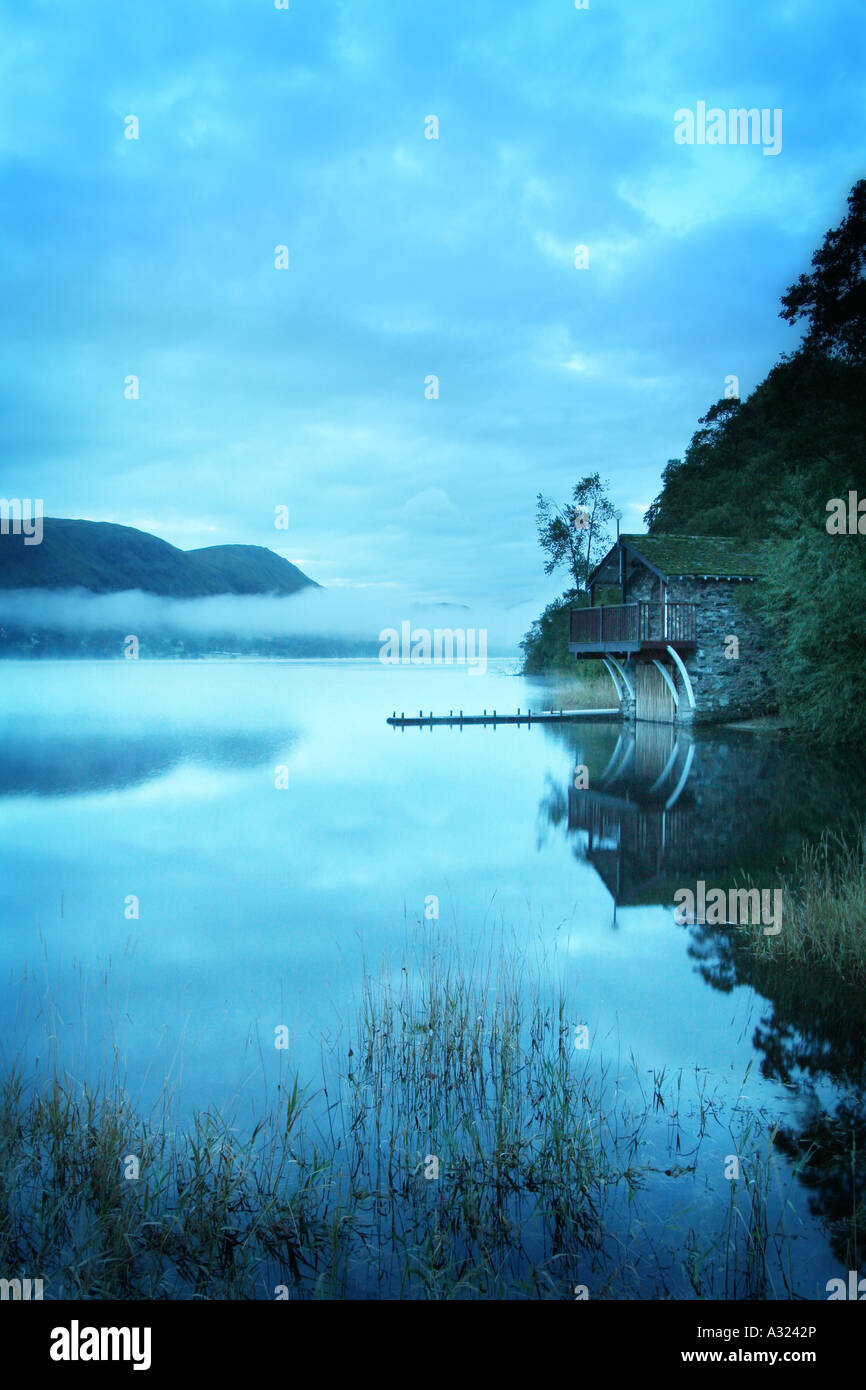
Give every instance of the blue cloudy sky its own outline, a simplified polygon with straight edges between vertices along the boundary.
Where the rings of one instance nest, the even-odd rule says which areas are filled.
[[[537,610],[560,586],[543,575],[533,522],[536,491],[565,497],[578,476],[597,469],[609,480],[626,529],[639,529],[667,458],[681,454],[699,418],[734,372],[745,395],[798,336],[777,317],[779,297],[844,210],[848,188],[863,174],[864,16],[862,0],[592,0],[585,11],[564,0],[291,0],[287,12],[268,0],[27,1],[0,19],[0,159],[4,229],[0,250],[6,318],[0,387],[5,439],[0,494],[44,499],[44,514],[112,520],[148,529],[184,548],[233,541],[271,545],[325,586],[380,589],[393,597]],[[783,150],[674,143],[674,112],[703,100],[710,106],[783,109]],[[290,530],[274,531],[274,507],[290,507]],[[124,399],[124,378],[139,376],[140,400]],[[289,270],[275,269],[275,246],[289,246]],[[574,268],[575,245],[589,247],[589,269]],[[439,400],[424,398],[428,375],[439,376]],[[439,140],[425,139],[426,116],[438,116]],[[124,138],[126,116],[139,118],[139,139]]]

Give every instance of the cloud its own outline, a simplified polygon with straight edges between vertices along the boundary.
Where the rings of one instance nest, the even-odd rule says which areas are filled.
[[[451,522],[459,516],[459,511],[445,491],[438,487],[430,487],[410,498],[401,509],[401,515],[407,520],[413,523],[438,524],[444,522]]]
[[[796,339],[778,319],[778,295],[806,267],[825,230],[839,220],[856,168],[852,137],[861,122],[862,82],[848,35],[860,0],[835,0],[828,10],[791,0],[710,8],[682,0],[632,8],[454,0],[380,10],[345,0],[295,4],[287,14],[251,0],[201,0],[153,0],[139,25],[109,0],[81,6],[31,5],[0,23],[0,168],[6,209],[0,279],[10,329],[0,346],[0,408],[8,425],[1,493],[44,498],[47,513],[139,524],[177,544],[276,543],[319,582],[485,605],[551,597],[534,536],[534,493],[568,494],[578,476],[597,468],[612,481],[615,502],[657,493],[664,461],[679,454],[729,371],[755,383]],[[673,144],[673,111],[697,100],[784,108],[784,152],[771,160],[755,149],[688,149]],[[274,539],[273,506],[289,505],[292,531]],[[123,116],[140,117],[140,140],[124,139]],[[290,269],[274,269],[274,245],[290,246]],[[440,140],[424,140],[424,117],[439,115]],[[123,399],[127,374],[140,376],[140,400]],[[574,246],[590,247],[590,270],[574,269]],[[440,399],[424,400],[425,377],[440,376]]]

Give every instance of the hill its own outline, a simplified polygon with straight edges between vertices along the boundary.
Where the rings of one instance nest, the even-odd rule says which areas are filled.
[[[847,214],[839,226],[829,230],[805,274],[783,295],[781,317],[791,323],[804,319],[808,329],[798,351],[784,356],[745,400],[728,398],[715,402],[703,416],[683,458],[667,462],[660,491],[644,517],[651,537],[672,530],[736,537],[743,545],[762,544],[762,580],[746,597],[768,631],[773,680],[790,726],[811,740],[859,747],[866,745],[866,548],[863,543],[866,494],[866,180],[860,180],[849,193]],[[847,524],[840,530],[830,517],[843,508]]]
[[[136,590],[178,598],[231,594],[292,594],[306,587],[320,587],[297,567],[265,547],[253,545],[223,545],[185,551],[139,529],[111,523],[45,517],[40,545],[25,545],[23,535],[0,535],[0,589],[57,589],[82,588],[100,594]]]

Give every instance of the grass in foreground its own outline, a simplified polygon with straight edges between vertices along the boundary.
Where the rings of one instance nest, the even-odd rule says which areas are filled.
[[[58,1068],[37,1085],[13,1069],[0,1084],[0,1272],[45,1278],[47,1298],[572,1298],[582,1285],[592,1297],[786,1297],[767,1260],[769,1246],[784,1239],[774,1219],[772,1135],[748,1128],[740,1138],[745,1177],[712,1206],[696,1176],[699,1148],[709,1128],[721,1123],[704,1081],[688,1103],[681,1077],[657,1076],[650,1096],[593,1079],[586,1051],[577,1049],[562,995],[549,998],[512,955],[494,953],[487,961],[449,964],[432,954],[366,980],[352,1037],[339,1041],[316,1094],[291,1081],[244,1138],[229,1115],[199,1113],[185,1132],[175,1132],[167,1103],[146,1119],[135,1112],[118,1083],[82,1087]],[[698,1221],[686,1229],[640,1216],[640,1193],[651,1185],[654,1210],[662,1187]],[[665,1153],[649,1130],[661,1115],[668,1128]],[[685,1139],[681,1121],[691,1103],[693,1122]]]

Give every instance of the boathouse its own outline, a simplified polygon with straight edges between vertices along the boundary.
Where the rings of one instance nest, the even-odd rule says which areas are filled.
[[[746,543],[725,537],[622,534],[589,577],[589,606],[570,610],[569,651],[579,660],[602,659],[618,692],[623,717],[679,724],[721,721],[761,714],[776,707],[765,636],[757,619],[742,608],[743,589],[761,579],[760,555]],[[615,605],[595,606],[596,590],[616,585],[623,601]]]

